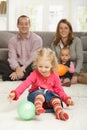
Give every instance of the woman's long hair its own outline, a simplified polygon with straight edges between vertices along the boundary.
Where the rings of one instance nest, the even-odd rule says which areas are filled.
[[[73,30],[70,22],[66,19],[61,19],[58,24],[57,26],[54,42],[53,40],[53,44],[57,45],[60,41],[61,40],[61,36],[59,32],[59,28],[61,23],[67,24],[67,25],[69,28],[70,32],[68,36],[67,42],[67,46],[68,45],[72,44],[72,40],[74,39]]]

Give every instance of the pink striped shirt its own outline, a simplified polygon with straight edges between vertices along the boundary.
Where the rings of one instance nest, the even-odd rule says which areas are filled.
[[[22,39],[19,34],[17,34],[13,37],[10,39],[8,46],[9,51],[8,54],[8,61],[10,65],[10,66],[14,71],[16,67],[20,65],[21,65],[25,68],[27,68],[27,66],[31,64],[34,58],[34,56],[37,50],[41,48],[42,48],[42,41],[41,37],[36,34],[32,32],[29,32],[29,33],[26,37],[25,39]]]

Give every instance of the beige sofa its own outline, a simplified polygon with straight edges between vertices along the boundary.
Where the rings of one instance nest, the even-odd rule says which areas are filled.
[[[0,31],[0,61],[1,59],[6,60],[8,56],[8,42],[9,38],[10,38],[16,33],[18,32],[15,31]],[[81,41],[82,41],[83,51],[83,58],[84,56],[83,67],[84,71],[87,72],[87,32],[75,32],[75,35],[79,37],[80,37]],[[54,32],[35,32],[42,37],[43,41],[43,47],[50,47],[50,43],[51,44],[55,34]]]

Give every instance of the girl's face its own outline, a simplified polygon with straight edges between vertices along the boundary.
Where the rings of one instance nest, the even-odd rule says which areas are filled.
[[[70,54],[68,50],[63,50],[62,52],[61,50],[60,58],[63,64],[65,64],[70,58]]]
[[[49,76],[51,71],[52,66],[50,61],[46,59],[43,58],[42,60],[42,58],[38,60],[37,64],[37,68],[40,73],[45,77]]]
[[[70,32],[69,26],[68,25],[64,23],[60,23],[59,28],[59,32],[61,37],[63,38],[67,38]]]

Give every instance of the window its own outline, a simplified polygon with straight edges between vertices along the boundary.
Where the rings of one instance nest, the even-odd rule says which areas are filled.
[[[28,7],[29,16],[31,20],[31,26],[32,24],[31,29],[32,30],[37,30],[41,31],[42,29],[42,21],[43,17],[42,13],[43,7],[39,5],[37,6],[32,6]]]
[[[78,29],[79,31],[84,30],[82,31],[87,31],[87,7],[81,6],[78,8]]]
[[[16,18],[20,17],[19,16],[24,14],[25,15],[29,16],[31,23],[31,30],[37,30],[41,31],[42,29],[42,25],[43,13],[42,15],[43,7],[40,5],[33,5],[25,4],[22,9],[24,10],[22,10],[18,7],[16,10]],[[16,20],[16,19],[15,18],[15,20]]]
[[[34,31],[55,31],[58,22],[61,18],[65,18],[68,19],[71,23],[74,31],[87,31],[87,0],[60,0],[62,1],[54,0],[49,0],[51,1],[43,0],[31,0],[33,1],[25,0],[19,0],[11,1],[13,0],[8,0],[9,4],[8,15],[8,30],[17,30],[16,23],[17,19],[19,16],[24,14],[29,16],[31,20],[31,30]],[[12,5],[14,5],[14,8],[12,8]]]
[[[56,28],[58,22],[62,17],[63,19],[64,13],[64,9],[62,5],[58,5],[57,7],[57,5],[53,5],[52,7],[52,4],[49,8],[49,31],[53,31],[57,29]]]
[[[72,16],[72,20],[71,18],[72,21],[72,24],[74,28],[75,31],[82,31],[86,32],[87,30],[87,0],[73,0],[72,3],[72,14],[71,12]]]
[[[6,9],[7,5],[7,1],[5,0],[0,0],[0,30],[6,30],[7,28],[6,23],[7,25],[7,17],[6,12],[7,14],[7,7]]]
[[[7,19],[5,15],[1,15],[3,16],[0,16],[0,30],[6,30],[7,28],[6,23],[7,25]]]

